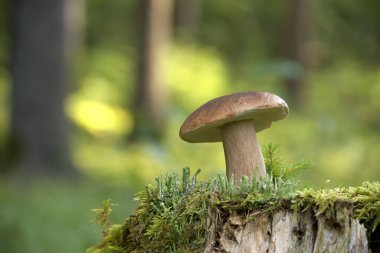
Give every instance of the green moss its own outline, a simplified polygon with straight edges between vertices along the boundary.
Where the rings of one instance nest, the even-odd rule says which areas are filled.
[[[274,212],[281,208],[288,208],[298,211],[304,211],[310,208],[314,208],[316,215],[327,215],[330,219],[335,219],[334,208],[336,201],[350,202],[354,206],[354,218],[359,219],[366,227],[369,233],[373,232],[380,221],[380,182],[371,183],[365,182],[361,187],[355,187],[317,190],[308,189],[296,192],[293,182],[279,178],[275,180],[270,175],[259,183],[253,182],[243,179],[238,187],[227,181],[226,177],[221,176],[210,181],[197,183],[196,174],[190,178],[190,170],[185,168],[181,179],[175,174],[156,179],[156,186],[148,185],[145,191],[138,194],[137,199],[140,203],[134,215],[130,216],[123,225],[108,225],[103,229],[104,237],[100,244],[90,249],[89,252],[197,252],[201,252],[207,238],[207,227],[208,217],[215,217],[222,220],[223,216],[231,213],[266,212]],[[102,212],[98,210],[98,215],[105,223],[109,224],[104,215],[109,212],[110,202],[104,204],[106,211]]]
[[[334,206],[337,201],[341,201],[351,203],[353,204],[354,212],[354,218],[358,220],[365,225],[366,229],[370,233],[374,232],[380,222],[380,182],[364,182],[361,186],[357,187],[326,189],[316,191],[312,189],[307,189],[297,192],[292,199],[293,205],[293,209],[304,210],[312,207],[316,209],[316,215],[324,214],[331,219],[335,218]]]

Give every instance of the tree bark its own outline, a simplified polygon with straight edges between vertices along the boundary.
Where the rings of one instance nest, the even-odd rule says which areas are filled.
[[[285,30],[285,42],[283,47],[283,54],[288,63],[287,75],[284,80],[286,89],[290,99],[290,103],[297,108],[302,104],[303,100],[302,98],[304,93],[306,82],[306,71],[309,66],[308,62],[310,61],[307,49],[308,44],[311,40],[313,29],[312,23],[313,21],[313,17],[312,4],[310,0],[289,0],[288,19]]]
[[[69,75],[68,70],[68,61],[75,43],[73,33],[75,26],[73,19],[68,19],[69,10],[73,8],[73,1],[67,0],[13,0],[12,5],[13,16],[12,21],[12,30],[13,36],[11,56],[11,74],[13,83],[11,97],[11,132],[8,146],[7,167],[13,170],[18,169],[20,173],[28,175],[43,175],[64,174],[71,175],[76,174],[70,161],[68,139],[68,122],[64,113],[64,100],[68,90]]]
[[[180,39],[186,41],[193,41],[195,38],[199,28],[200,19],[202,7],[202,1],[198,0],[177,0],[175,8],[175,16],[174,25],[176,36]]]
[[[138,76],[134,106],[135,121],[135,125],[131,139],[152,138],[158,138],[162,132],[162,130],[165,120],[166,89],[164,81],[163,61],[165,56],[165,52],[169,42],[171,29],[170,29],[173,0],[140,0],[140,15],[138,24],[142,26],[143,30],[139,33],[140,39],[138,47]]]
[[[282,210],[278,211],[273,214],[265,213],[256,213],[243,215],[233,214],[227,217],[222,224],[216,224],[210,221],[208,242],[204,251],[206,253],[224,252],[233,253],[257,253],[278,253],[293,252],[318,253],[322,252],[327,253],[364,253],[369,252],[368,245],[368,240],[366,236],[366,230],[362,224],[352,218],[352,214],[353,208],[351,204],[342,202],[335,203],[336,216],[336,220],[330,220],[324,215],[316,216],[312,209],[304,212],[295,212],[288,210]],[[210,220],[219,220],[210,218]]]

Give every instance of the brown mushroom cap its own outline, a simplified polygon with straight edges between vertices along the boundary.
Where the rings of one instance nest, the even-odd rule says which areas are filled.
[[[275,95],[263,92],[242,92],[224,96],[211,100],[200,107],[189,116],[181,126],[179,135],[184,140],[190,142],[216,142],[221,141],[221,132],[220,128],[222,125],[236,121],[247,120],[252,120],[257,133],[258,132],[270,127],[272,122],[280,120],[286,117],[289,110],[286,102],[279,97]]]

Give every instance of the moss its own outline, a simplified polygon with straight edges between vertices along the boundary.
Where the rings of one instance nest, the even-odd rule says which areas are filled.
[[[357,219],[364,224],[369,233],[373,233],[379,224],[380,222],[380,182],[364,182],[361,186],[357,187],[326,189],[319,190],[307,189],[297,192],[292,199],[293,205],[293,209],[304,210],[312,207],[316,209],[316,215],[324,214],[331,219],[336,219],[335,214],[334,205],[339,201],[341,201],[354,204],[354,218]]]
[[[341,201],[353,204],[354,217],[362,222],[366,227],[369,234],[373,232],[380,222],[380,182],[371,183],[367,182],[358,187],[327,189],[318,190],[308,189],[300,191],[295,191],[295,184],[282,178],[274,178],[270,175],[260,182],[249,182],[245,177],[237,188],[223,176],[204,182],[197,182],[196,177],[197,173],[191,177],[190,170],[185,168],[181,179],[175,174],[156,179],[156,186],[148,185],[145,191],[138,194],[137,199],[140,203],[135,213],[126,220],[123,225],[110,225],[104,215],[109,212],[109,203],[105,204],[105,212],[98,211],[98,215],[107,225],[103,230],[104,236],[102,242],[88,251],[93,252],[202,252],[207,239],[208,231],[208,218],[214,218],[222,221],[225,216],[232,213],[239,213],[246,214],[251,213],[273,212],[277,210],[286,208],[298,211],[304,211],[312,207],[317,216],[322,214],[333,220],[337,218],[335,214],[336,203]]]

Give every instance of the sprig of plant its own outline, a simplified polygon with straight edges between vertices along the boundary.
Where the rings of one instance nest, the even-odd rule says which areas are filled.
[[[289,166],[285,166],[285,165],[281,157],[281,153],[279,150],[279,146],[271,143],[270,143],[263,149],[263,153],[267,174],[272,176],[274,181],[278,181],[279,179],[287,181],[295,178],[300,172],[310,168],[314,163],[310,160],[306,160],[308,159],[298,161],[294,163]]]
[[[268,145],[264,147],[263,152],[264,159],[265,163],[266,172],[275,178],[279,178],[283,176],[283,172],[284,164],[282,159],[281,158],[281,154],[279,150],[278,149],[278,145],[275,145],[271,143],[268,144]]]
[[[93,213],[94,211],[96,215],[96,218],[92,221],[99,225],[103,228],[103,231],[107,230],[112,224],[112,223],[109,217],[112,211],[113,211],[112,208],[113,206],[117,206],[117,204],[113,204],[110,199],[103,201],[103,207],[101,208],[96,209],[92,209]]]
[[[102,227],[103,238],[100,244],[97,245],[88,249],[87,252],[92,253],[96,253],[119,252],[123,252],[123,249],[118,245],[121,245],[123,229],[122,225],[117,224],[113,225],[109,217],[112,211],[112,207],[118,204],[112,204],[110,199],[103,201],[103,204],[102,208],[92,209],[93,212],[95,212],[96,218],[92,221],[94,222]]]

